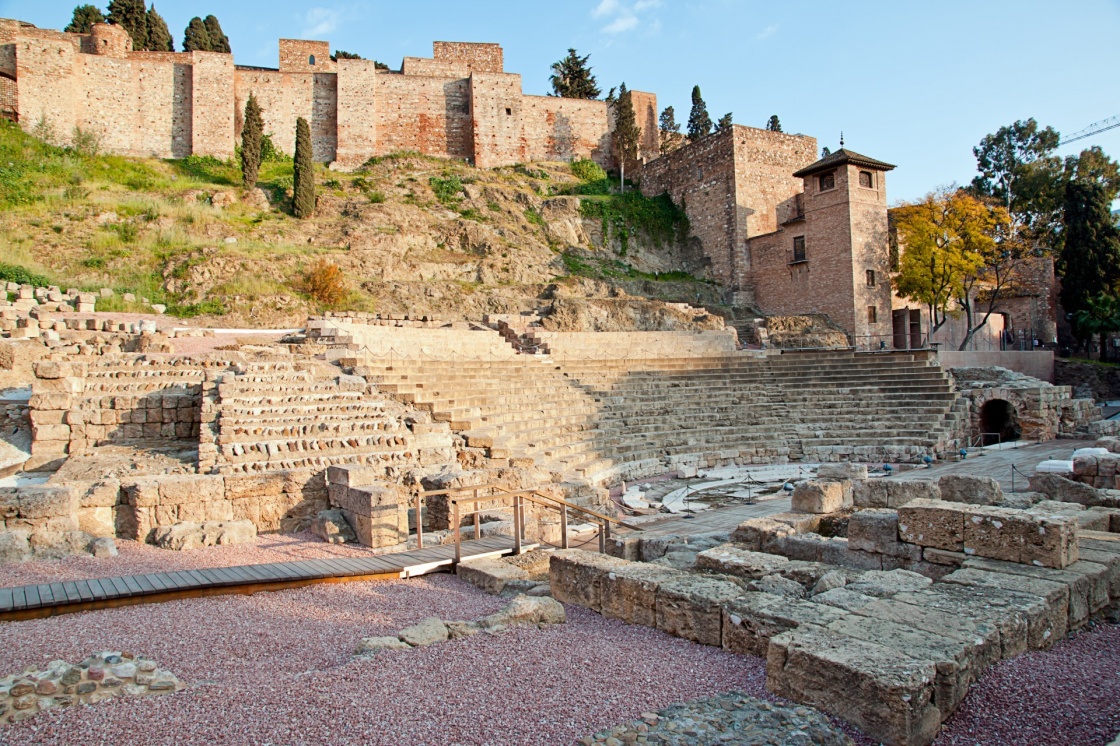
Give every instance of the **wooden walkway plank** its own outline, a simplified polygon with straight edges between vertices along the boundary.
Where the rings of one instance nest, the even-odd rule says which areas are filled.
[[[95,596],[94,590],[91,586],[89,580],[80,580],[75,582],[75,588],[79,595],[80,602],[88,602],[93,600]]]
[[[7,611],[13,608],[13,588],[0,588],[0,611]]]

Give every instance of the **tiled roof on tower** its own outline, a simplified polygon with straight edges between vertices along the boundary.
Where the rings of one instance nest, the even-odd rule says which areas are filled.
[[[794,173],[794,177],[804,177],[848,163],[863,167],[884,171],[894,170],[894,165],[865,156],[846,149],[842,148]]]

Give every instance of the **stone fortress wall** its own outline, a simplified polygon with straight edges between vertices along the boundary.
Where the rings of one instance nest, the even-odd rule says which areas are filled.
[[[232,157],[246,100],[251,92],[260,99],[267,131],[281,150],[292,154],[296,119],[303,116],[311,126],[315,160],[356,168],[371,157],[406,150],[466,160],[484,168],[529,161],[591,158],[605,166],[611,166],[610,141],[613,117],[606,102],[523,95],[520,75],[504,72],[502,48],[496,44],[435,42],[432,59],[405,57],[399,71],[377,70],[372,60],[331,60],[329,42],[280,39],[278,69],[238,66],[231,55],[204,52],[164,53],[134,51],[124,29],[99,23],[88,36],[40,29],[16,20],[0,19],[0,110],[30,131],[42,118],[51,125],[59,141],[67,142],[76,127],[98,134],[106,151],[132,156],[178,158],[193,154]],[[643,156],[656,156],[656,95],[635,92],[639,126],[643,126]]]

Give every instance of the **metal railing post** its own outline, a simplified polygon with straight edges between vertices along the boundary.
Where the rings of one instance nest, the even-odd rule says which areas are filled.
[[[417,543],[417,549],[423,549],[423,536],[422,513],[422,490],[418,490],[415,505],[415,519]]]
[[[567,516],[567,510],[565,506],[560,506],[561,545],[564,550],[569,548]]]
[[[522,534],[523,528],[522,521],[522,517],[520,509],[521,495],[514,495],[514,528],[515,532],[514,539],[514,555],[520,555],[522,547]]]
[[[455,560],[456,566],[461,560],[461,546],[460,523],[460,514],[458,500],[453,500],[453,525],[455,548]]]
[[[479,496],[479,491],[477,487],[473,491],[473,497],[475,498],[474,509],[474,536],[475,540],[481,539],[480,526],[480,506],[477,500]]]

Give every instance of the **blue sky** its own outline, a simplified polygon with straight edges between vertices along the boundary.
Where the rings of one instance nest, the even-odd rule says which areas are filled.
[[[158,0],[157,8],[168,22],[178,47],[190,16],[216,14],[230,40],[238,63],[276,66],[278,37],[326,39],[333,46],[398,66],[403,56],[430,56],[432,40],[498,42],[504,47],[506,71],[522,73],[525,93],[542,94],[548,91],[549,66],[571,46],[590,57],[604,91],[624,80],[630,88],[656,92],[660,106],[674,105],[679,122],[687,118],[691,87],[699,83],[713,119],[731,110],[737,123],[763,126],[770,114],[778,114],[785,130],[814,135],[822,146],[837,147],[841,130],[850,149],[899,165],[887,179],[891,201],[916,198],[941,184],[969,182],[976,168],[971,148],[986,134],[1017,119],[1032,117],[1067,134],[1120,112],[1115,73],[1120,24],[1120,0],[1079,0],[1067,3],[993,0],[917,2],[816,2],[724,0],[540,0],[347,2],[274,0],[270,2]],[[0,0],[0,17],[15,17],[43,27],[61,28],[68,22],[76,0]],[[1063,156],[1093,143],[1120,158],[1120,128],[1061,150]]]

